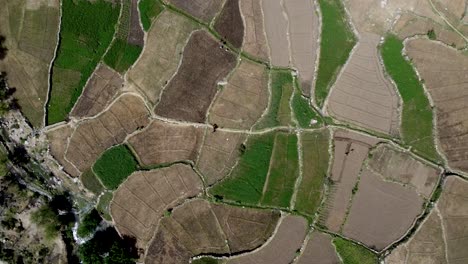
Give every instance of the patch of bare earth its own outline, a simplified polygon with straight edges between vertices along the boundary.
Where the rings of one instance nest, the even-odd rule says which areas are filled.
[[[139,247],[144,248],[152,237],[159,221],[163,217],[163,213],[169,208],[173,207],[188,198],[198,195],[202,190],[202,183],[199,177],[188,165],[177,164],[169,167],[147,171],[139,171],[132,174],[124,183],[120,185],[116,192],[110,206],[110,211],[116,226],[120,234],[125,235],[132,236],[137,239]]]
[[[139,159],[143,165],[152,165],[168,163],[185,160],[190,160],[195,161],[196,156],[202,142],[202,137],[204,132],[204,128],[181,124],[175,124],[167,123],[157,120],[153,120],[147,128],[141,132],[129,138],[128,141],[133,149],[134,149]]]
[[[82,172],[90,168],[101,154],[107,149],[112,146],[122,143],[126,136],[146,126],[149,122],[149,114],[142,100],[138,97],[131,95],[124,95],[113,103],[110,108],[95,118],[81,122],[77,126],[71,137],[65,157],[77,167]]]
[[[222,8],[224,0],[189,0],[191,1],[183,0],[167,0],[176,7],[179,8],[198,19],[206,23],[210,23],[211,21]]]
[[[240,0],[240,8],[242,16],[244,20],[245,27],[244,31],[243,44],[243,50],[263,60],[268,60],[268,49],[264,26],[263,16],[262,9],[262,2],[258,0]]]
[[[79,176],[80,172],[70,163],[65,159],[65,154],[68,143],[68,140],[74,130],[68,125],[65,125],[55,129],[47,132],[47,137],[50,143],[50,152],[54,158],[58,161],[63,168],[65,172],[72,176]]]
[[[297,262],[299,264],[308,264],[312,263],[329,264],[337,264],[341,263],[339,258],[332,243],[332,239],[330,235],[315,231],[311,235],[302,253]]]
[[[446,157],[450,166],[455,169],[468,172],[468,120],[466,117],[468,114],[468,56],[463,53],[443,45],[439,43],[424,39],[416,39],[406,42],[406,48],[407,54],[412,60],[433,100],[436,110],[439,145]]]
[[[282,5],[282,0],[261,0],[264,17],[265,29],[270,53],[271,63],[276,66],[288,67],[290,62],[289,48],[289,44],[287,36],[288,32],[288,23],[287,18]]]
[[[162,94],[160,103],[155,107],[155,113],[162,116],[179,120],[204,123],[206,117],[206,113],[217,91],[217,83],[225,79],[228,73],[235,67],[237,56],[221,47],[220,43],[216,40],[204,30],[199,30],[192,34],[185,49],[181,64],[177,73],[169,83]]]
[[[222,38],[226,40],[230,43],[236,48],[241,48],[243,40],[244,32],[244,26],[240,11],[240,5],[239,0],[226,0],[223,9],[217,19],[214,25],[214,29],[220,34]]]
[[[261,116],[268,105],[268,73],[266,69],[263,65],[243,60],[230,77],[227,84],[222,90],[216,99],[209,113],[209,122],[217,125],[221,127],[244,129],[249,129]]]
[[[130,24],[130,28],[127,40],[128,43],[142,47],[144,46],[144,32],[141,26],[140,20],[140,16],[138,10],[138,4],[139,0],[131,0],[131,7]]]
[[[345,69],[336,82],[328,101],[327,110],[329,114],[340,120],[349,122],[358,126],[384,133],[394,135],[398,135],[399,127],[399,109],[400,99],[392,84],[383,74],[383,68],[379,60],[378,48],[380,36],[369,33],[362,33],[355,51],[352,55]]]
[[[119,74],[104,64],[100,64],[89,80],[84,89],[83,93],[79,99],[71,113],[71,116],[79,118],[93,116],[104,110],[112,100],[113,98],[123,85],[123,80]]]

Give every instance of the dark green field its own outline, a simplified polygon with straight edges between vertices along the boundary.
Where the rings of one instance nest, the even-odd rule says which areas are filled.
[[[105,63],[117,71],[121,73],[127,71],[129,67],[133,65],[138,58],[142,50],[142,48],[136,45],[129,44],[124,40],[117,38],[113,43],[111,47],[104,58]]]
[[[90,169],[89,169],[82,174],[80,178],[82,183],[84,186],[86,188],[92,192],[96,194],[100,194],[104,189],[104,188],[97,178],[93,171]]]
[[[320,127],[323,122],[321,118],[313,109],[310,105],[308,99],[302,96],[301,91],[300,93],[299,83],[297,79],[295,79],[294,95],[292,99],[292,108],[295,116],[298,123],[299,127],[304,128],[316,127]],[[311,123],[312,120],[315,120],[317,122],[315,124]]]
[[[333,239],[333,244],[335,245],[337,253],[339,254],[344,264],[377,264],[378,260],[376,256],[370,251],[362,246],[353,243],[341,238],[337,237]]]
[[[159,2],[158,0],[141,0],[139,3],[139,7],[141,19],[142,24],[145,31],[148,31],[154,19],[163,11],[163,7]]]

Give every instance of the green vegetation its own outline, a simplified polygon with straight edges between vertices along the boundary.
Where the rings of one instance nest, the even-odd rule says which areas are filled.
[[[340,0],[319,0],[319,4],[322,16],[322,31],[320,47],[320,55],[315,90],[315,97],[317,105],[322,106],[331,86],[335,80],[340,69],[345,63],[352,49],[356,43],[356,38],[347,20],[347,16],[342,3]]]
[[[55,238],[59,235],[60,227],[60,222],[58,218],[58,216],[51,207],[47,205],[43,205],[36,211],[31,215],[31,220],[38,225],[44,228],[45,233],[45,237],[47,240],[51,240]]]
[[[329,155],[328,151],[329,145],[329,134],[328,130],[323,130],[310,133],[303,133],[301,139],[302,143],[303,167],[303,171],[302,180],[297,191],[295,209],[300,212],[310,215],[314,215],[320,204],[323,194],[323,187],[325,183],[328,169],[329,159]]]
[[[100,194],[104,189],[104,188],[97,178],[93,171],[90,169],[86,171],[81,175],[81,181],[85,188],[89,190],[95,194]]]
[[[109,212],[109,206],[113,196],[112,192],[106,192],[100,196],[99,201],[96,207],[97,210],[103,218],[109,221],[112,221],[112,219]]]
[[[434,145],[433,135],[433,113],[428,99],[425,94],[422,86],[410,62],[406,60],[402,54],[403,42],[393,35],[388,35],[385,40],[381,48],[381,52],[386,70],[395,82],[403,101],[402,119],[401,123],[402,137],[405,143],[411,145],[414,152],[435,161],[439,160],[440,158]]]
[[[248,141],[244,151],[238,163],[232,172],[229,178],[213,187],[209,192],[213,195],[241,203],[257,204],[260,200],[268,171],[274,142],[275,135],[274,132],[259,136],[251,136]]]
[[[141,20],[143,27],[144,31],[148,31],[151,26],[152,22],[163,10],[163,7],[158,0],[141,0],[139,3],[139,8],[141,16]]]
[[[207,257],[201,257],[203,258],[196,259],[191,262],[193,264],[218,264],[219,262],[218,260],[213,258]]]
[[[287,208],[289,207],[291,198],[294,191],[295,183],[299,173],[299,167],[297,147],[297,137],[295,134],[277,133],[275,139],[274,147],[268,180],[265,192],[261,200],[262,204]]]
[[[122,73],[126,71],[129,67],[133,65],[138,58],[142,50],[141,46],[133,45],[128,43],[124,40],[120,39],[115,39],[111,47],[104,58],[105,63],[117,71]]]
[[[93,233],[99,225],[101,223],[102,219],[97,210],[93,209],[87,214],[83,217],[81,221],[77,230],[77,234],[82,238],[87,237]]]
[[[112,190],[116,189],[127,177],[137,169],[138,164],[129,148],[125,145],[119,145],[111,148],[104,152],[100,158],[96,162],[93,167],[93,170],[99,178],[105,187]]]
[[[432,29],[428,31],[427,34],[428,38],[432,40],[436,40],[436,34],[434,30],[435,29]]]
[[[370,251],[364,247],[353,243],[341,238],[337,237],[333,239],[333,244],[335,245],[337,253],[339,254],[344,264],[374,264],[378,263],[377,257]]]
[[[60,36],[61,40],[53,67],[52,84],[50,100],[48,106],[48,124],[52,124],[65,120],[70,111],[80,95],[87,80],[100,60],[111,41],[115,31],[114,26],[117,21],[119,14],[119,6],[103,0],[92,1],[78,0],[64,0],[62,3],[62,20]],[[65,72],[69,75],[78,76],[74,78],[70,78],[61,75]]]
[[[292,109],[298,123],[299,127],[303,128],[316,127],[320,127],[323,122],[321,118],[311,107],[307,98],[303,97],[300,91],[299,84],[297,79],[295,79],[294,95],[292,99]],[[315,120],[315,122],[311,123],[312,120]]]

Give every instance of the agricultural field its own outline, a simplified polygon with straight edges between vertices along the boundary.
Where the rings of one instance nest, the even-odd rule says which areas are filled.
[[[158,1],[146,0],[140,0],[138,6],[140,14],[140,18],[144,31],[149,31],[150,28],[153,22],[164,9],[164,8]]]
[[[194,17],[201,22],[209,24],[214,18],[221,10],[226,0],[215,1],[195,0],[191,1],[179,0],[168,0],[168,2],[177,8],[181,11],[190,15]]]
[[[244,28],[243,21],[241,16],[239,0],[226,0],[222,10],[216,19],[213,27],[221,36],[225,40],[230,43],[236,48],[240,48],[242,45],[244,34]]]
[[[244,23],[245,24],[243,40],[243,50],[248,53],[264,61],[268,61],[269,57],[269,53],[267,41],[266,36],[264,29],[264,25],[262,5],[262,1],[254,0],[240,0],[240,8]]]
[[[302,253],[299,257],[297,263],[302,264],[312,263],[316,261],[319,263],[325,263],[336,264],[341,263],[338,256],[336,251],[332,243],[332,238],[330,235],[318,232],[312,232],[309,236],[308,240],[305,241],[306,245]]]

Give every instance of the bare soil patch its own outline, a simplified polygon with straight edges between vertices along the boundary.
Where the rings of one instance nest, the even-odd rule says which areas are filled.
[[[214,29],[226,40],[230,43],[236,48],[241,48],[243,40],[244,32],[244,26],[240,11],[240,5],[239,0],[226,0],[223,9],[217,19],[214,25]]]
[[[261,116],[268,105],[268,73],[265,67],[262,65],[244,60],[236,69],[228,81],[228,84],[224,87],[215,101],[209,113],[209,122],[217,125],[221,127],[244,129],[249,129]]]
[[[263,60],[269,60],[268,55],[268,49],[265,30],[264,25],[262,9],[262,1],[254,0],[240,0],[240,8],[244,21],[245,27],[244,31],[243,48],[244,51],[253,55]]]
[[[71,114],[72,116],[80,118],[93,116],[99,113],[105,109],[123,85],[123,80],[119,74],[104,64],[100,64],[89,80],[84,89],[83,93],[74,108]]]
[[[199,128],[188,125],[182,125],[166,123],[157,120],[153,120],[149,126],[143,131],[129,138],[128,142],[129,142],[139,158],[142,164],[147,166],[174,162],[184,160],[190,160],[195,161],[196,156],[202,142],[202,137],[204,132],[204,128]]]
[[[271,62],[274,66],[288,67],[290,62],[288,34],[288,24],[286,15],[284,12],[282,4],[282,0],[262,0],[262,7],[264,15],[264,20],[267,39],[269,45]]]
[[[329,114],[340,120],[349,122],[358,126],[393,135],[398,135],[399,129],[399,109],[400,99],[391,82],[384,76],[383,71],[384,70],[379,61],[378,47],[380,39],[378,35],[367,33],[362,33],[355,51],[351,57],[343,72],[337,80],[329,98],[327,110]]]
[[[131,0],[131,4],[130,23],[130,27],[128,36],[127,41],[128,43],[142,47],[144,46],[144,32],[141,26],[140,21],[140,16],[138,10],[138,0]]]
[[[204,122],[206,117],[207,110],[211,102],[217,91],[217,83],[223,80],[234,67],[236,63],[236,56],[232,53],[222,48],[219,42],[214,39],[204,30],[193,32],[185,49],[181,64],[177,73],[169,83],[162,94],[160,103],[155,107],[155,113],[162,116],[186,121],[199,122]]]
[[[332,244],[332,239],[330,235],[326,234],[316,231],[311,234],[306,246],[303,250],[302,254],[299,258],[297,263],[300,264],[318,263],[323,264],[337,264],[341,263],[341,262],[335,250],[335,248]]]
[[[167,1],[191,15],[197,18],[206,23],[210,23],[210,22],[222,8],[224,0],[193,0],[189,1],[185,0],[169,0]]]
[[[111,214],[118,230],[122,234],[137,237],[139,247],[145,248],[147,244],[152,237],[159,221],[167,209],[173,207],[188,198],[198,195],[202,189],[202,183],[199,177],[188,165],[177,164],[170,167],[146,171],[139,171],[132,174],[116,191],[110,206]]]
[[[50,143],[50,152],[54,158],[58,161],[63,168],[65,172],[72,176],[76,177],[80,175],[80,172],[70,163],[65,159],[65,152],[68,145],[68,138],[72,135],[73,129],[68,125],[66,125],[48,132],[47,133],[47,137]]]

